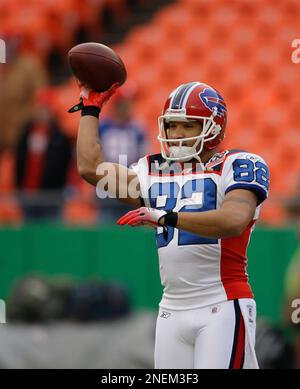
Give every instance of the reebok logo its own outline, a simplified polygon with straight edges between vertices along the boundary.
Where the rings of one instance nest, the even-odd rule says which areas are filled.
[[[160,316],[162,318],[166,319],[170,317],[171,315],[171,313],[164,311],[163,310]]]

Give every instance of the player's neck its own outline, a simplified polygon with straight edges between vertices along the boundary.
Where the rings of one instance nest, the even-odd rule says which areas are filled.
[[[205,163],[209,161],[210,159],[216,152],[215,150],[203,150],[203,151],[200,155],[201,163],[205,164]],[[199,162],[198,159],[194,158],[192,160],[188,161],[189,165],[191,163],[196,166]],[[183,169],[185,165],[185,162],[179,162],[180,165]]]
[[[200,158],[202,162],[203,163],[204,163],[208,162],[215,153],[216,152],[213,148],[213,150],[203,150],[201,154],[200,153]]]
[[[208,162],[211,158],[216,152],[216,150],[212,149],[214,150],[203,150],[200,155],[201,162],[204,163]],[[194,163],[198,163],[199,161],[197,159],[193,158],[191,162]]]

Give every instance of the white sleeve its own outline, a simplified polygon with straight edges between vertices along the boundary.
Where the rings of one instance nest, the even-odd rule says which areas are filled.
[[[141,193],[141,197],[145,205],[145,206],[150,207],[148,191],[149,184],[148,165],[148,160],[147,156],[140,158],[137,163],[132,164],[129,168],[132,171],[137,175],[139,180]]]
[[[134,163],[129,166],[129,170],[133,171],[137,176],[139,174],[140,166],[140,159],[138,162]]]
[[[249,190],[255,193],[258,199],[258,205],[262,203],[268,196],[269,190],[269,180],[270,178],[269,169],[265,161],[259,156],[255,154],[245,152],[241,152],[228,156],[226,159],[222,174],[222,183],[224,195],[233,190],[238,189],[244,189]]]

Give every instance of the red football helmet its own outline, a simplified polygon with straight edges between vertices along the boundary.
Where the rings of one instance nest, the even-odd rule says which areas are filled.
[[[206,84],[198,82],[191,82],[186,84],[182,84],[170,94],[165,104],[162,116],[158,117],[159,129],[158,139],[160,143],[162,156],[169,161],[187,161],[193,158],[200,160],[200,154],[204,147],[209,150],[214,148],[223,140],[227,119],[227,110],[225,102],[221,95],[213,88]],[[198,120],[204,123],[202,133],[197,136],[179,139],[168,139],[168,126],[171,121],[188,121],[191,120]],[[195,140],[193,147],[182,146],[183,143],[190,140]],[[171,145],[176,142],[176,146]]]

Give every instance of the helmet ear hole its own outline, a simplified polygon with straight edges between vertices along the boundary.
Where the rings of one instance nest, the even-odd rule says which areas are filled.
[[[212,133],[214,135],[218,135],[220,133],[222,129],[220,125],[217,125],[213,128]]]

